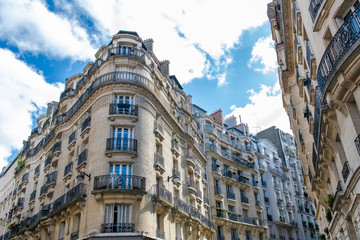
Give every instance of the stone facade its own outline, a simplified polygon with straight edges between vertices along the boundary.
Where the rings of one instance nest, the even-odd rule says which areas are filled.
[[[296,154],[296,149],[294,140],[292,136],[275,127],[271,127],[256,134],[257,139],[258,137],[256,154],[258,158],[259,170],[263,196],[265,200],[264,210],[266,209],[269,230],[268,233],[269,239],[288,239],[292,240],[299,239],[318,239],[318,233],[319,227],[315,218],[315,209],[304,184],[302,168]]]
[[[359,61],[359,49],[360,23],[359,18],[360,4],[358,0],[317,0],[305,1],[275,0],[268,5],[268,14],[275,43],[279,66],[279,80],[282,90],[284,107],[288,113],[297,145],[297,151],[305,173],[305,183],[316,206],[316,217],[319,223],[323,239],[360,239],[358,199],[360,184],[359,177],[360,127],[359,122],[360,116]]]
[[[89,63],[84,69],[84,73],[74,75],[66,80],[65,90],[61,95],[59,103],[50,104],[47,113],[38,118],[38,126],[28,139],[29,148],[24,152],[24,166],[15,173],[13,180],[17,192],[5,200],[8,207],[1,206],[1,216],[7,215],[1,219],[1,239],[100,239],[210,239],[214,232],[208,203],[202,198],[208,195],[208,184],[203,171],[206,167],[207,160],[204,154],[204,144],[192,118],[191,100],[183,91],[175,76],[169,76],[169,61],[159,61],[153,52],[152,40],[144,44],[136,32],[121,31],[113,37],[109,45],[101,47],[96,54],[96,61]],[[197,168],[190,168],[193,163]]]

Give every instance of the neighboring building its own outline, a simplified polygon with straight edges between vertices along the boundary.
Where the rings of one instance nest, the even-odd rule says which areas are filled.
[[[360,185],[359,177],[360,129],[360,97],[359,78],[360,22],[359,18],[360,4],[358,0],[341,0],[337,1],[323,0],[302,1],[298,0],[275,0],[268,5],[268,13],[277,54],[279,67],[279,80],[283,95],[283,104],[288,114],[297,145],[297,152],[305,173],[305,183],[316,206],[316,216],[322,232],[327,233],[321,238],[338,239],[360,239],[360,207],[359,203]]]
[[[258,162],[261,175],[263,195],[264,196],[269,230],[269,239],[318,239],[318,232],[319,228],[315,216],[315,209],[303,183],[303,176],[302,169],[295,153],[296,149],[293,137],[277,128],[272,127],[259,132],[256,136],[259,140],[256,142]]]
[[[246,125],[242,124],[228,128],[222,122],[223,118],[221,109],[210,115],[194,106],[194,112],[200,127],[204,133],[204,139],[207,157],[208,180],[211,198],[210,201],[212,217],[216,233],[213,239],[224,240],[235,240],[244,239],[263,240],[267,239],[267,230],[266,223],[263,216],[263,208],[261,203],[260,190],[258,180],[258,172],[255,168],[255,156],[251,147],[250,139]],[[234,118],[226,121],[229,122],[234,122]]]
[[[84,69],[84,73],[75,75],[66,79],[65,90],[61,95],[59,103],[53,102],[49,104],[47,113],[38,118],[38,127],[34,129],[29,139],[29,149],[24,152],[24,166],[16,171],[13,180],[18,191],[9,198],[9,192],[14,189],[7,190],[7,200],[0,207],[0,214],[8,217],[2,219],[2,240],[11,238],[52,240],[89,239],[210,239],[214,231],[210,216],[209,189],[205,171],[207,164],[202,137],[192,116],[191,96],[186,95],[175,76],[169,76],[169,61],[159,61],[153,51],[153,43],[151,39],[143,41],[136,32],[121,31],[113,37],[109,45],[101,47],[96,54],[96,61],[88,64]],[[11,177],[14,162],[6,169]]]
[[[7,166],[3,168],[0,174],[0,236],[3,236],[7,231],[8,225],[7,227],[8,219],[12,218],[11,214],[12,200],[16,197],[17,191],[17,187],[15,183],[14,174],[24,168],[24,156],[27,151],[29,146],[28,142],[24,141],[22,149],[18,153],[14,158]]]

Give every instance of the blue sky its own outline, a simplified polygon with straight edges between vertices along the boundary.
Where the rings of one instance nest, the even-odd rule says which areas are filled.
[[[241,116],[242,121],[248,123],[253,132],[275,125],[287,132],[290,131],[286,114],[282,107],[281,95],[277,79],[276,57],[266,14],[266,5],[269,0],[255,0],[247,3],[246,7],[237,0],[228,0],[220,5],[215,0],[203,1],[170,1],[160,0],[148,1],[136,0],[132,1],[114,0],[103,1],[81,0],[70,1],[62,0],[49,1],[35,0],[14,1],[10,0],[1,0],[0,5],[0,88],[0,102],[3,107],[0,111],[0,167],[5,165],[22,146],[22,140],[26,140],[31,130],[36,124],[36,117],[43,113],[47,102],[59,99],[66,78],[81,72],[88,62],[94,60],[94,54],[100,46],[108,44],[112,37],[119,29],[137,31],[142,39],[154,38],[154,52],[160,60],[170,59],[170,74],[176,75],[183,86],[186,93],[193,95],[193,102],[206,110],[210,113],[221,108],[225,117],[230,115]]]

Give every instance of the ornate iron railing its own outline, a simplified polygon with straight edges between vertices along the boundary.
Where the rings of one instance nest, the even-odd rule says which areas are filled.
[[[55,184],[57,179],[57,171],[55,171],[51,173],[47,176],[46,183],[47,186],[53,184]]]
[[[344,182],[345,184],[350,173],[350,170],[349,163],[350,162],[346,161],[343,166],[342,172],[343,180],[344,178]]]
[[[311,0],[310,3],[309,8],[308,8],[311,18],[313,22],[315,21],[316,17],[318,14],[318,12],[323,1],[324,0]]]
[[[53,206],[52,213],[54,213],[66,207],[70,204],[76,201],[84,199],[86,196],[86,189],[85,184],[79,184],[73,188],[63,195],[54,201]]]
[[[115,224],[111,223],[105,223],[107,224],[102,224],[101,227],[102,233],[111,233],[128,232],[134,232],[135,230],[135,224],[131,223],[119,223]]]
[[[76,140],[76,135],[77,131],[76,130],[72,132],[69,137],[68,144],[70,144],[74,141]]]
[[[86,149],[84,150],[79,154],[78,158],[78,162],[77,166],[79,166],[83,164],[83,163],[87,161],[87,154],[88,150]]]
[[[317,77],[317,81],[321,92],[324,93],[325,87],[331,76],[344,56],[357,41],[360,37],[360,22],[359,15],[360,7],[357,7],[352,13],[344,22],[332,39],[323,55],[318,68]]]
[[[165,186],[161,185],[156,185],[155,188],[156,192],[155,190],[155,196],[171,204],[172,204],[172,193],[165,188]]]
[[[64,177],[67,176],[71,171],[72,173],[73,162],[68,163],[65,167],[64,172]]]
[[[136,139],[124,138],[109,138],[108,140],[107,138],[106,151],[113,151],[132,152],[137,152],[137,141]]]
[[[109,115],[125,115],[134,116],[138,116],[138,106],[133,104],[117,103],[111,103],[109,107]]]
[[[104,176],[99,176],[95,177],[94,182],[94,191],[99,190],[136,190],[145,191],[146,185],[146,179],[147,178],[133,175],[102,175]]]
[[[86,128],[90,126],[91,121],[91,117],[89,115],[82,123],[81,128],[81,132],[83,132]]]
[[[145,61],[145,53],[140,49],[134,48],[132,47],[128,48],[118,47],[108,48],[108,55],[111,56],[128,56],[137,58],[143,61]]]

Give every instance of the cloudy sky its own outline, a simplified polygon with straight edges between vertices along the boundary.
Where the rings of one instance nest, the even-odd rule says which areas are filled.
[[[206,110],[210,113],[221,108],[225,116],[241,116],[242,122],[248,123],[253,133],[274,125],[285,131],[290,132],[287,116],[283,109],[277,77],[276,57],[266,14],[266,6],[269,0],[254,0],[250,1],[228,0],[219,1],[211,0],[184,0],[180,1],[160,0],[147,1],[143,0],[109,0],[105,1],[85,0],[68,1],[64,0],[47,1],[43,0],[0,0],[0,102],[0,167],[4,166],[16,153],[36,125],[36,117],[44,113],[47,102],[54,100],[58,101],[60,93],[64,90],[64,79],[82,71],[88,62],[94,60],[94,54],[100,46],[108,44],[114,34],[120,30],[136,31],[142,39],[154,38],[154,52],[160,60],[168,59],[170,63],[170,73],[177,76],[187,93],[193,95],[193,102]]]

